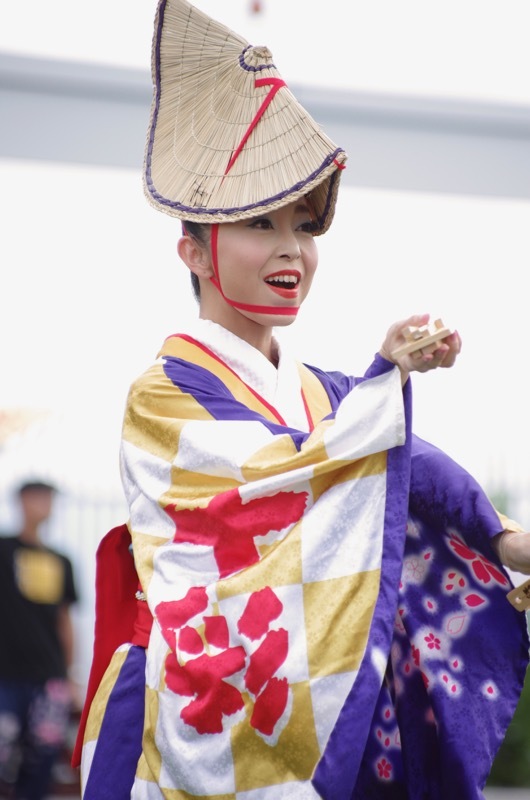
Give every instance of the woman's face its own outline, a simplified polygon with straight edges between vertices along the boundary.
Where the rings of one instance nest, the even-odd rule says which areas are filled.
[[[318,254],[312,231],[313,226],[309,204],[302,199],[277,210],[246,220],[218,225],[217,256],[219,289],[209,290],[205,309],[201,303],[202,314],[241,335],[241,331],[233,329],[250,323],[266,327],[291,324],[309,291],[318,262]]]

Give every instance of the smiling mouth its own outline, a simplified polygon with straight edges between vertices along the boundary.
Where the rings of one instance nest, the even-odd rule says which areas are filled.
[[[266,283],[274,293],[283,298],[293,300],[297,298],[301,277],[299,274],[283,272],[268,276],[265,280]]]
[[[265,278],[266,283],[273,288],[291,291],[296,289],[300,282],[300,275],[293,273],[278,273]]]

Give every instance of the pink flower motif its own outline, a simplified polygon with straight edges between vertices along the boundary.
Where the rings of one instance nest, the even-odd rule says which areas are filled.
[[[455,614],[447,621],[445,631],[451,635],[456,636],[462,633],[465,628],[468,621],[468,616],[465,614]]]
[[[444,579],[444,590],[449,593],[454,591],[458,591],[465,588],[466,584],[466,580],[460,573],[453,571],[447,573]]]
[[[481,687],[481,692],[485,698],[491,700],[495,700],[499,698],[500,694],[497,686],[491,681],[486,681]]]
[[[405,608],[402,607],[398,609],[395,620],[395,626],[397,630],[401,633],[405,633],[405,627],[403,623],[402,618],[405,614]]]
[[[439,638],[438,638],[431,632],[429,635],[424,637],[424,641],[426,642],[429,649],[434,650],[432,649],[441,650],[441,642]]]
[[[508,582],[506,577],[494,564],[481,554],[471,548],[459,537],[455,533],[451,533],[449,544],[457,556],[466,561],[471,562],[470,566],[477,580],[484,584],[488,584],[493,580],[502,586],[507,586]]]
[[[382,743],[384,747],[388,748],[390,746],[391,740],[389,735],[385,734],[382,730],[383,729],[378,728],[377,731],[377,735],[379,739]]]
[[[379,778],[384,780],[388,780],[391,778],[392,770],[392,765],[387,759],[383,757],[376,764],[378,772]]]
[[[475,593],[470,593],[464,597],[464,601],[467,606],[471,608],[476,608],[482,605],[486,602],[484,598],[479,595]]]
[[[438,609],[438,604],[435,599],[429,597],[424,599],[423,603],[425,608],[427,612],[432,613],[436,612]]]
[[[417,582],[421,580],[423,576],[425,571],[425,567],[419,559],[413,558],[409,558],[405,565],[405,572],[409,580]]]
[[[459,688],[458,684],[454,681],[452,679],[447,673],[442,673],[442,680],[446,687],[449,693],[455,695],[459,694]]]

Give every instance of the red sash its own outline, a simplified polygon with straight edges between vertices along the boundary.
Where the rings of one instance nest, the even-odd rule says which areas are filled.
[[[91,704],[114,652],[121,645],[128,642],[147,648],[152,622],[152,618],[147,603],[143,600],[138,600],[136,596],[139,586],[138,577],[130,550],[131,538],[127,525],[123,524],[110,530],[100,542],[96,555],[96,592],[93,658],[87,687],[87,691],[71,762],[74,767],[80,766],[86,723]]]

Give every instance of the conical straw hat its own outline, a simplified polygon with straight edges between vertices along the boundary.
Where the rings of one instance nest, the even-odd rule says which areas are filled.
[[[183,0],[160,0],[156,14],[152,54],[153,98],[144,165],[144,187],[147,198],[154,207],[179,219],[210,223],[240,220],[276,209],[302,196],[310,194],[318,234],[326,231],[332,220],[341,170],[346,159],[346,153],[330,140],[287,88],[274,64],[270,51],[265,46],[253,47],[243,38]]]

